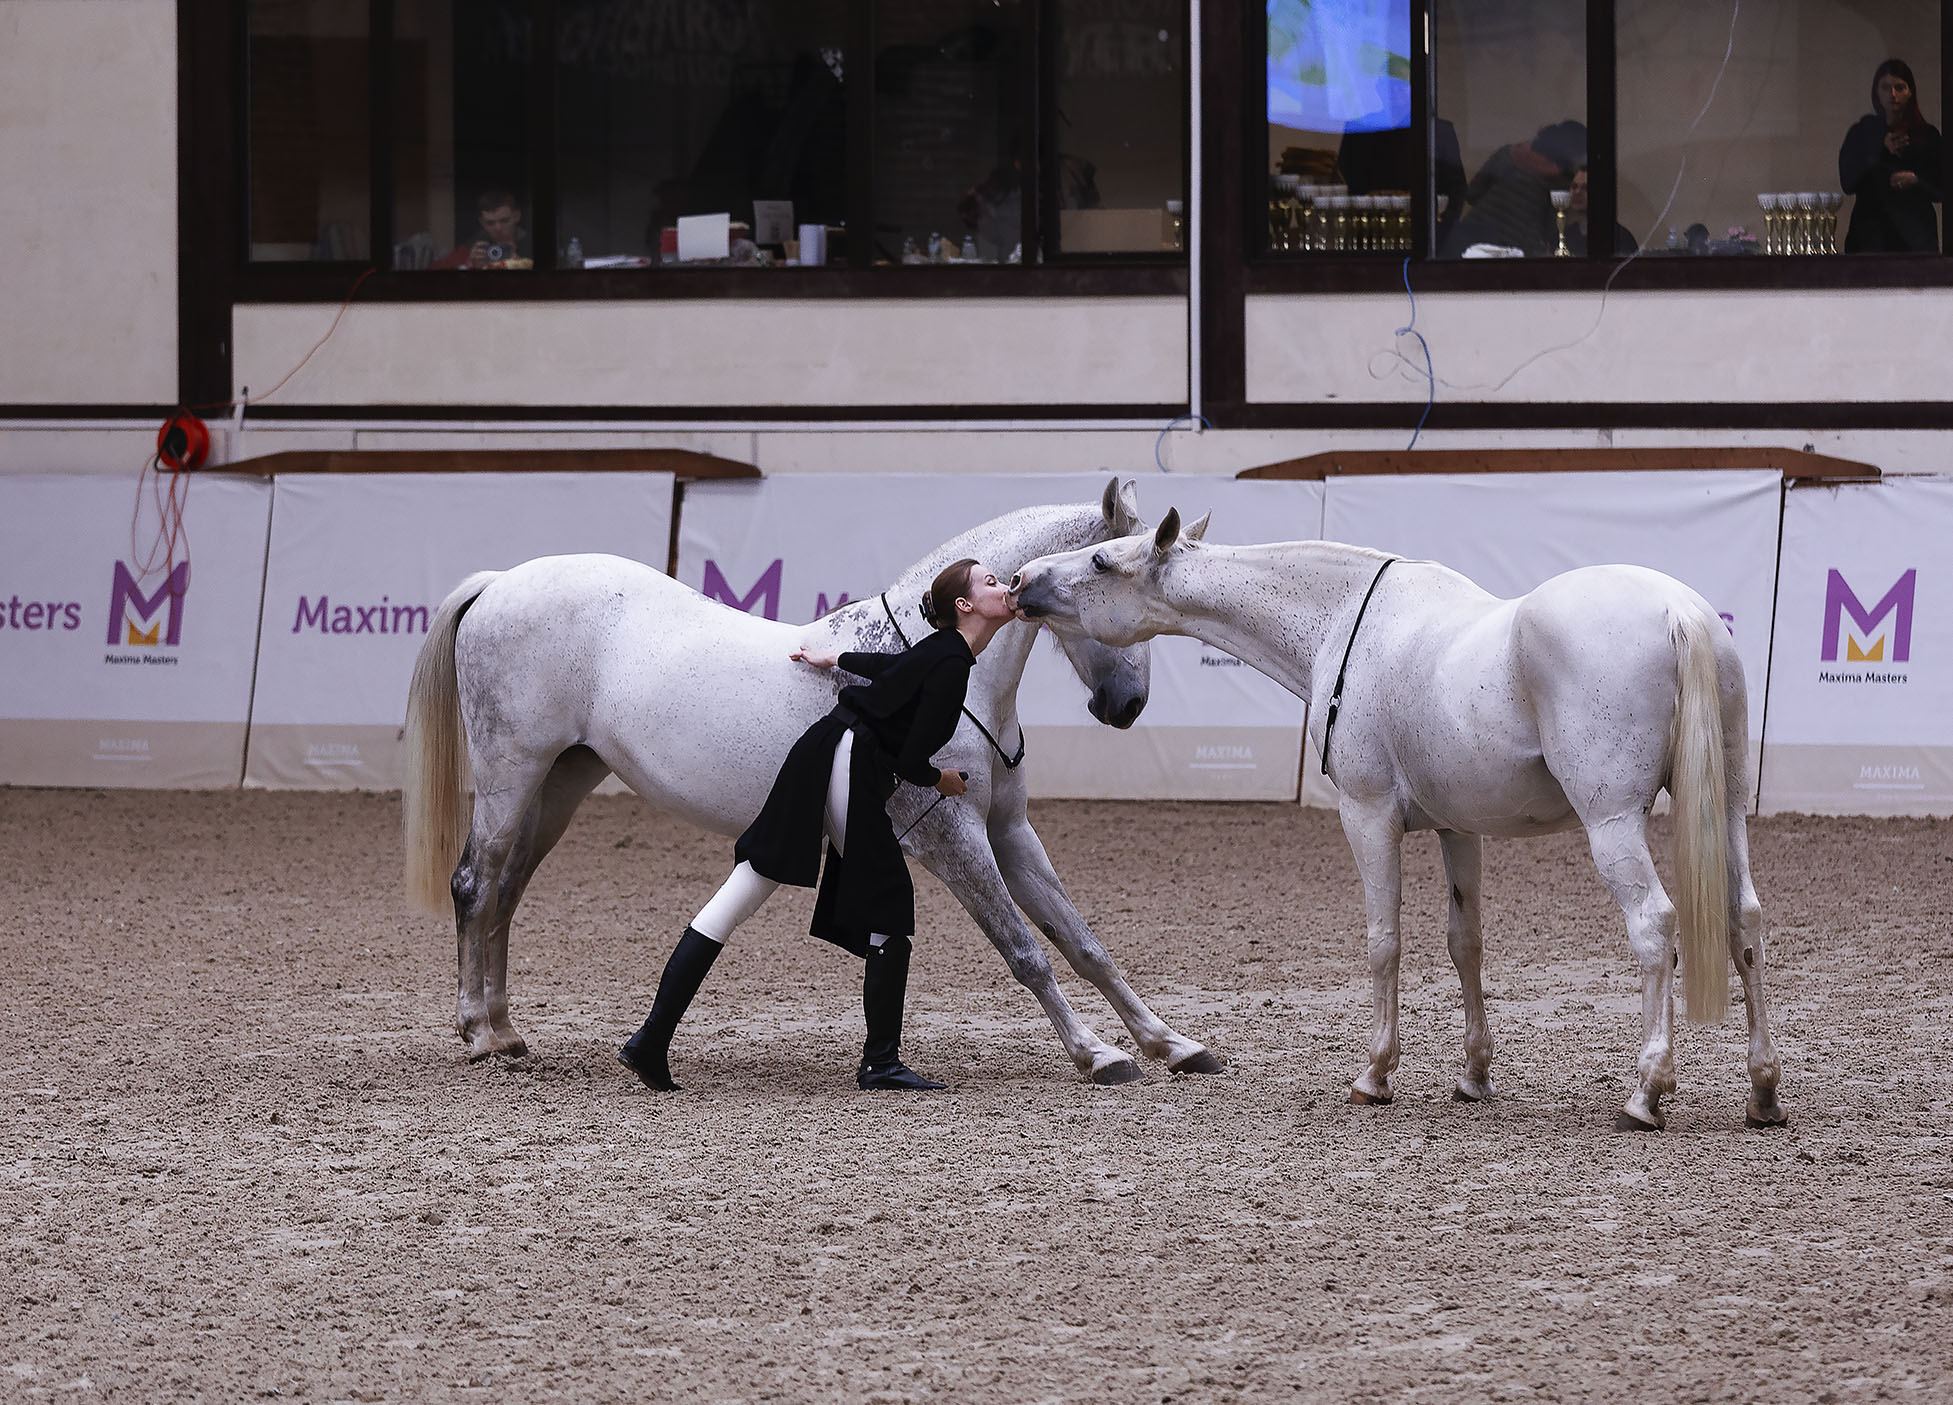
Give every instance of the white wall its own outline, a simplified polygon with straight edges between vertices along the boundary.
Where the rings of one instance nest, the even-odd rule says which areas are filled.
[[[796,300],[465,304],[354,306],[327,343],[280,394],[289,401],[314,404],[571,405],[855,405],[1168,403],[1185,400],[1188,377],[1185,300],[1158,297],[1107,299]],[[336,307],[312,305],[244,305],[234,309],[234,386],[268,388],[300,360],[331,323]]]
[[[177,394],[176,4],[166,0],[0,0],[0,171],[7,192],[0,200],[0,328],[0,403],[110,404],[172,402]]]
[[[1926,350],[1942,346],[1953,309],[1953,288],[1844,290],[1785,293],[1719,291],[1637,292],[1593,293],[1419,294],[1415,322],[1429,344],[1442,402],[1743,402],[1787,404],[1857,400],[1902,401],[1944,399],[1943,358]],[[1247,301],[1246,394],[1249,402],[1422,403],[1427,393],[1422,354],[1413,339],[1395,334],[1411,320],[1409,302],[1401,293],[1336,297],[1260,296]]]

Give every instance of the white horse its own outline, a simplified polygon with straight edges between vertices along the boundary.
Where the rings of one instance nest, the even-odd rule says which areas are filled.
[[[1111,481],[1099,505],[1024,508],[958,536],[909,569],[884,595],[850,603],[808,626],[775,623],[716,603],[643,564],[602,555],[548,557],[466,579],[438,609],[413,671],[407,715],[406,883],[414,903],[457,921],[458,1027],[473,1060],[527,1051],[509,1018],[506,978],[509,922],[528,882],[587,794],[613,771],[651,805],[723,834],[737,835],[758,812],[793,740],[834,705],[840,679],[789,661],[793,645],[893,653],[924,629],[917,602],[938,571],[958,558],[975,557],[1006,576],[1031,557],[1141,530],[1133,484]],[[1046,1011],[1073,1063],[1096,1083],[1124,1083],[1143,1076],[1134,1058],[1098,1037],[1071,1009],[1019,907],[1107,999],[1145,1052],[1176,1072],[1219,1072],[1221,1060],[1169,1027],[1137,996],[1068,897],[1029,821],[1015,696],[1038,626],[1013,621],[986,648],[969,682],[965,719],[937,762],[969,773],[967,794],[931,807],[931,793],[903,785],[888,806],[903,846],[949,886]],[[1077,639],[1062,643],[1100,721],[1126,728],[1145,705],[1149,652]],[[465,790],[471,769],[476,793],[464,844]],[[691,909],[667,914],[676,927]]]
[[[1340,793],[1340,814],[1364,887],[1375,1012],[1369,1067],[1352,1087],[1352,1104],[1389,1103],[1397,1055],[1401,838],[1407,830],[1438,830],[1450,886],[1448,946],[1464,992],[1465,1058],[1454,1096],[1471,1102],[1490,1096],[1492,1047],[1481,986],[1480,837],[1534,835],[1584,825],[1597,869],[1622,909],[1642,980],[1642,1040],[1638,1084],[1616,1125],[1627,1131],[1665,1126],[1659,1100],[1673,1089],[1672,978],[1679,925],[1690,1018],[1713,1023],[1728,1011],[1727,951],[1742,979],[1749,1033],[1750,1126],[1785,1123],[1764,1002],[1762,913],[1751,880],[1746,840],[1747,693],[1729,632],[1702,597],[1673,578],[1636,566],[1599,566],[1564,573],[1517,600],[1501,600],[1439,563],[1396,559],[1366,548],[1316,541],[1237,547],[1204,544],[1205,516],[1182,533],[1174,510],[1154,532],[1031,562],[1014,583],[1019,605],[1061,632],[1079,628],[1103,642],[1126,647],[1163,633],[1192,635],[1253,665],[1308,702],[1309,730]],[[1647,813],[1664,785],[1673,796],[1680,913],[1662,888],[1646,840]]]

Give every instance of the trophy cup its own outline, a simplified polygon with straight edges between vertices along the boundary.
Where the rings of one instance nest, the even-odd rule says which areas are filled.
[[[1569,257],[1571,252],[1566,241],[1566,216],[1571,200],[1571,191],[1556,189],[1549,192],[1556,224],[1557,242],[1554,252],[1556,257]]]

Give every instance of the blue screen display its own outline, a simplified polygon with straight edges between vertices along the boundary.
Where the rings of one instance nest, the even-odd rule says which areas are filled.
[[[1375,132],[1407,128],[1410,123],[1410,11],[1407,0],[1267,0],[1267,112],[1269,124],[1320,132]]]

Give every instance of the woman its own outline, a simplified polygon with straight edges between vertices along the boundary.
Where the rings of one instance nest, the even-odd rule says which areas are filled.
[[[1942,139],[1940,131],[1925,121],[1919,108],[1913,73],[1904,61],[1890,58],[1876,69],[1872,90],[1874,112],[1863,117],[1847,133],[1838,156],[1841,189],[1856,197],[1844,248],[1849,253],[1888,251],[1937,252],[1940,246],[1938,224],[1933,204],[1942,200]]]
[[[842,688],[836,708],[809,728],[789,752],[760,815],[738,839],[734,873],[687,927],[663,972],[652,1011],[617,1057],[653,1089],[674,1090],[667,1057],[672,1034],[727,939],[782,883],[819,888],[812,931],[865,959],[863,1003],[868,1031],[856,1080],[861,1089],[941,1089],[900,1063],[899,1044],[914,917],[914,893],[886,805],[898,778],[948,797],[965,793],[964,775],[938,770],[928,759],[954,735],[974,661],[1000,629],[1017,616],[995,574],[964,558],[940,572],[921,602],[932,632],[899,654],[825,653],[798,646],[788,657],[821,669],[836,667],[871,681]],[[830,845],[824,874],[820,860],[823,832]]]

